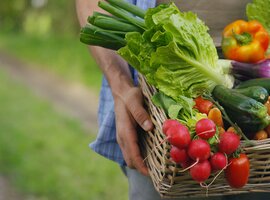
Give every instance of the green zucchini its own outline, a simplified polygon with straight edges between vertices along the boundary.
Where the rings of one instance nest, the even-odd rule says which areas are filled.
[[[267,102],[269,95],[269,94],[265,88],[260,86],[250,86],[250,87],[234,89],[234,91],[235,91],[246,96],[256,100],[257,101],[261,102],[263,104]]]
[[[270,95],[270,78],[255,78],[257,79],[252,79],[245,81],[242,82],[235,87],[236,88],[244,88],[252,86],[260,86],[265,88],[268,92]]]
[[[246,136],[253,138],[252,135],[253,135],[258,131],[263,129],[269,125],[270,121],[270,119],[268,115],[267,116],[263,118],[259,118],[255,116],[246,114],[238,114],[234,111],[227,107],[224,107],[225,110],[227,114],[233,122],[234,122],[239,126]]]
[[[235,123],[245,132],[255,132],[264,128],[270,124],[270,119],[267,113],[267,108],[261,103],[252,98],[246,96],[232,89],[227,88],[221,85],[217,85],[212,92],[213,96],[225,110],[231,120]]]

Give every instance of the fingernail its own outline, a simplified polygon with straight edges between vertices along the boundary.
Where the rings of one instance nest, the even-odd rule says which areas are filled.
[[[149,120],[147,120],[143,122],[143,128],[145,131],[149,131],[152,127],[152,122]]]

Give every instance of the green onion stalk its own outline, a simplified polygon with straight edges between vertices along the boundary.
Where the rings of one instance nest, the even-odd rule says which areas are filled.
[[[130,32],[136,32],[143,33],[146,28],[144,20],[145,10],[138,7],[122,0],[107,0],[107,2],[99,1],[98,6],[112,15],[108,15],[103,13],[95,12],[90,16],[88,17],[87,21],[88,23],[81,29],[80,34],[80,41],[86,44],[96,46],[101,46],[108,49],[117,50],[126,45],[125,35]]]

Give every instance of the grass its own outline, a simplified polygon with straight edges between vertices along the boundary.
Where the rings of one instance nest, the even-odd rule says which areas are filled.
[[[33,195],[39,200],[72,200],[76,199],[81,200],[106,200],[113,199],[122,200],[127,199],[127,181],[120,170],[118,165],[96,154],[88,148],[88,143],[96,137],[84,131],[79,122],[60,113],[57,113],[49,103],[35,96],[26,88],[19,83],[12,80],[4,72],[0,70],[0,100],[1,104],[0,119],[0,172],[10,177],[12,184],[26,195]]]
[[[102,77],[101,72],[98,67],[94,60],[89,53],[86,45],[82,44],[79,40],[79,36],[63,36],[65,37],[55,36],[51,35],[46,37],[37,36],[33,36],[22,33],[6,33],[2,32],[0,35],[0,48],[28,63],[30,63],[35,67],[39,67],[44,68],[57,74],[71,81],[76,81],[81,82],[88,86],[95,91],[98,92],[99,88],[100,88],[101,78]]]

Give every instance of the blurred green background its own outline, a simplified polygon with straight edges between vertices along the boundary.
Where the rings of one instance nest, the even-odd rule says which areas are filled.
[[[6,49],[25,61],[33,63],[38,63],[47,69],[59,74],[60,75],[71,80],[81,81],[95,90],[100,86],[101,74],[93,60],[89,55],[86,46],[79,42],[79,32],[80,28],[77,21],[75,9],[75,1],[57,0],[58,1],[48,0],[1,0],[0,7],[0,35],[0,47]]]
[[[39,200],[72,200],[76,199],[85,200],[99,200],[113,199],[122,200],[127,199],[127,182],[118,165],[96,154],[89,149],[88,145],[96,136],[95,129],[85,129],[80,121],[55,109],[51,102],[38,96],[27,86],[11,78],[11,74],[4,69],[4,63],[0,61],[0,173],[21,196],[20,200],[24,199]],[[15,60],[28,64],[33,68],[45,70],[70,82],[77,82],[87,87],[91,93],[97,96],[101,81],[101,73],[88,51],[87,47],[79,42],[79,28],[75,11],[75,1],[61,0],[0,0],[0,55],[9,55]]]

